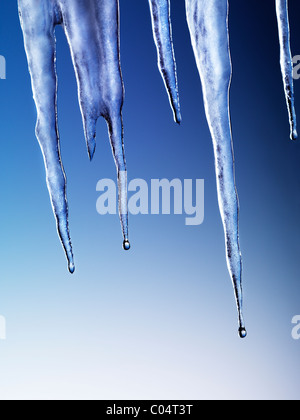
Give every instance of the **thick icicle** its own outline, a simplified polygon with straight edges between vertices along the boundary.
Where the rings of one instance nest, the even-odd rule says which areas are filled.
[[[293,66],[291,49],[290,44],[290,30],[289,23],[288,4],[288,0],[276,0],[276,9],[278,24],[279,31],[280,51],[280,61],[285,93],[289,116],[291,132],[290,136],[292,140],[298,139],[297,128],[294,95],[293,72]]]
[[[171,20],[170,15],[170,0],[149,0],[150,9],[152,20],[153,33],[158,55],[158,65],[166,87],[169,96],[170,102],[174,115],[174,121],[180,124],[181,120],[180,104],[179,97],[177,76],[175,56],[173,45]]]
[[[36,133],[44,155],[48,186],[61,240],[68,258],[70,273],[75,269],[68,225],[68,209],[66,195],[66,182],[60,154],[56,104],[57,100],[57,81],[55,63],[55,26],[59,24],[63,25],[69,43],[78,83],[79,97],[89,155],[92,160],[95,149],[96,125],[97,120],[101,115],[107,121],[112,149],[117,167],[118,174],[120,218],[124,237],[123,247],[127,251],[130,247],[128,236],[127,183],[127,177],[123,138],[122,108],[124,97],[124,91],[120,63],[119,24],[119,0],[71,0],[18,0],[25,45],[38,117]]]
[[[104,117],[108,125],[110,139],[118,174],[119,202],[120,217],[124,239],[123,246],[126,251],[130,248],[128,237],[127,181],[126,165],[123,138],[123,131],[122,110],[124,98],[124,89],[121,71],[120,58],[119,13],[119,0],[87,0],[83,2],[79,0],[73,0],[71,5],[69,0],[57,0],[60,6],[65,31],[70,47],[78,84],[80,104],[85,130],[86,140],[91,160],[95,150],[96,123],[100,115]]]
[[[239,229],[238,225],[239,213],[239,203],[235,183],[233,150],[229,106],[229,92],[231,80],[232,69],[229,46],[228,25],[228,0],[186,0],[187,17],[194,51],[202,83],[206,113],[213,141],[217,182],[219,205],[225,232],[227,258],[228,266],[234,287],[238,310],[239,320],[239,334],[242,339],[247,336],[242,311],[242,261],[239,243]]]

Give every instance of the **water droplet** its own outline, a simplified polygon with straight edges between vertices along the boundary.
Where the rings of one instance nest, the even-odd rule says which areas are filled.
[[[123,249],[126,251],[130,250],[131,246],[129,241],[128,240],[124,240],[123,245]]]
[[[239,329],[239,334],[240,338],[244,339],[245,338],[247,337],[247,330],[243,327]]]

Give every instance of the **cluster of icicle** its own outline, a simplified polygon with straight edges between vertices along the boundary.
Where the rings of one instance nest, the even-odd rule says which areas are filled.
[[[60,237],[68,260],[69,271],[73,273],[75,269],[68,219],[68,207],[66,195],[66,179],[61,159],[57,118],[57,89],[55,25],[62,25],[68,41],[77,79],[80,105],[89,157],[92,159],[95,151],[96,124],[100,115],[106,120],[118,175],[119,197],[119,210],[124,240],[123,246],[126,251],[130,248],[128,237],[127,177],[123,138],[122,112],[124,92],[120,61],[119,0],[19,0],[19,10],[37,112],[36,134],[44,157],[48,187]],[[239,242],[239,205],[235,182],[234,159],[229,104],[229,94],[232,72],[229,43],[228,20],[229,7],[228,0],[186,0],[186,13],[193,48],[202,84],[206,115],[213,142],[219,205],[225,233],[227,262],[236,297],[239,319],[239,334],[243,339],[247,335],[242,312],[242,261]],[[175,58],[172,37],[170,0],[149,0],[153,31],[158,56],[158,65],[166,87],[176,123],[180,123],[181,118]],[[281,53],[281,65],[290,120],[292,140],[297,138],[293,85],[287,0],[275,0],[278,22]]]

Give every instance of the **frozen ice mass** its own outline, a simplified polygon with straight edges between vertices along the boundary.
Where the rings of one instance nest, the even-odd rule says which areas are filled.
[[[56,49],[55,25],[62,25],[68,41],[78,84],[79,99],[89,159],[93,159],[96,145],[96,123],[100,116],[106,120],[117,171],[118,181],[119,211],[123,236],[123,248],[129,251],[127,191],[127,174],[124,147],[122,110],[124,98],[124,90],[120,60],[119,0],[18,0],[20,18],[37,112],[36,135],[40,145],[45,163],[47,184],[60,238],[67,257],[69,270],[73,274],[75,267],[69,228],[66,180],[60,153],[60,142],[58,129],[57,100]],[[229,100],[232,69],[229,40],[229,0],[185,0],[187,21],[196,62],[201,81],[206,115],[213,143],[219,207],[224,227],[227,263],[237,302],[240,338],[245,338],[247,334],[243,314],[242,259],[239,241],[239,204],[235,180],[235,171]],[[150,8],[154,41],[157,49],[158,67],[166,87],[175,122],[180,123],[182,118],[180,108],[175,52],[173,43],[170,0],[148,0]],[[296,116],[294,102],[293,73],[287,0],[275,0],[278,23],[280,51],[280,62],[289,117],[291,138],[297,139]]]

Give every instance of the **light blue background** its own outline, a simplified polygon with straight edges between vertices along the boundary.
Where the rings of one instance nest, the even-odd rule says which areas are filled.
[[[0,168],[1,200],[0,314],[7,319],[7,341],[0,341],[0,399],[298,399],[300,394],[300,341],[291,340],[292,317],[300,312],[300,144],[289,142],[289,129],[279,65],[279,53],[274,1],[231,2],[230,32],[234,74],[231,95],[231,104],[236,160],[237,182],[241,205],[241,243],[244,260],[245,313],[249,335],[244,342],[237,337],[237,318],[233,293],[225,261],[223,232],[217,204],[212,146],[204,114],[200,82],[194,61],[184,14],[184,0],[172,0],[174,39],[177,59],[183,121],[180,128],[173,123],[166,93],[156,66],[156,52],[153,43],[147,1],[121,0],[121,35],[122,63],[126,92],[124,111],[125,139],[129,178],[182,178],[205,179],[205,223],[199,227],[185,227],[184,216],[136,216],[130,218],[131,251],[124,254],[118,216],[99,216],[96,211],[96,184],[100,178],[116,178],[105,122],[99,122],[97,152],[92,165],[88,161],[77,98],[77,90],[68,47],[61,28],[57,29],[59,90],[59,121],[63,160],[67,175],[71,230],[77,270],[73,277],[68,274],[63,252],[58,240],[45,181],[42,157],[34,133],[36,115],[15,0],[2,2],[0,22],[0,53],[7,59],[7,81],[0,80]],[[299,3],[290,1],[294,55],[300,54]],[[295,83],[297,108],[300,112],[300,80]]]

